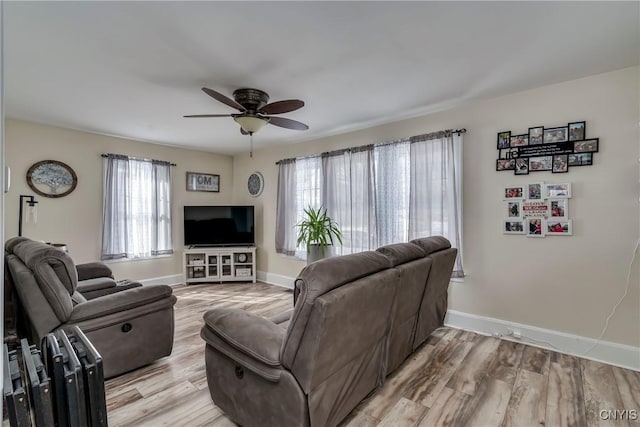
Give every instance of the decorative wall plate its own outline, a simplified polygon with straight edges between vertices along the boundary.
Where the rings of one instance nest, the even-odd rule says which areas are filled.
[[[33,191],[42,196],[52,198],[56,198],[63,197],[71,193],[77,187],[77,176],[73,169],[65,163],[54,160],[46,160],[35,163],[28,170],[26,177],[28,185]]]
[[[247,183],[247,187],[250,195],[254,197],[258,197],[262,192],[264,188],[264,178],[260,172],[253,172],[249,177]]]

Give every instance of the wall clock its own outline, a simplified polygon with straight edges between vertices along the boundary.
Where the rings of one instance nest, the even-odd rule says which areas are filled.
[[[254,197],[258,197],[262,192],[264,188],[264,178],[260,172],[253,172],[249,177],[247,183],[248,190],[250,195]]]
[[[28,185],[33,191],[42,196],[52,198],[56,198],[63,197],[71,193],[77,187],[77,176],[73,169],[65,163],[54,160],[46,160],[35,163],[28,170],[26,177]]]

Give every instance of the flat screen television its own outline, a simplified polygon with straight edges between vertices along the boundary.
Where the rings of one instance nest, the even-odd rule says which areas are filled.
[[[255,244],[254,217],[254,206],[184,206],[184,246],[242,246]]]

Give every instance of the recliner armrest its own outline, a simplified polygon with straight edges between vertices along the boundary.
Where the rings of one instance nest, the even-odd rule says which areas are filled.
[[[67,322],[71,323],[75,323],[105,316],[115,313],[146,305],[172,296],[172,290],[169,286],[163,285],[156,285],[158,286],[138,287],[96,298],[77,305],[72,310],[71,315]]]
[[[101,262],[89,262],[91,263],[77,264],[76,267],[79,281],[98,278],[105,277],[114,278],[112,271],[105,263]]]
[[[204,316],[205,324],[202,329],[201,336],[207,343],[224,352],[224,343],[236,350],[225,352],[247,356],[238,361],[253,370],[257,369],[263,372],[256,372],[262,375],[266,373],[274,381],[272,369],[281,370],[280,350],[286,331],[266,318],[238,309],[219,308],[208,311]],[[264,369],[260,369],[260,365],[266,365]],[[232,354],[227,355],[234,358]],[[260,364],[251,363],[254,361]]]

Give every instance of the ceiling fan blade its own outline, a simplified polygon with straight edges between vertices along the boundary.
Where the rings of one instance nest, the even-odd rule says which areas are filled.
[[[201,89],[207,94],[218,101],[238,110],[243,112],[247,110],[241,105],[235,101],[228,97],[220,93],[208,88],[204,87]]]
[[[302,100],[293,99],[291,100],[286,100],[274,102],[266,105],[261,109],[259,111],[260,113],[265,114],[280,114],[289,112],[294,111],[304,106],[305,104]]]
[[[203,114],[199,115],[186,115],[182,117],[189,118],[202,118],[221,117],[232,117],[232,115],[230,114]]]
[[[305,124],[297,121],[285,118],[279,117],[265,117],[269,119],[269,124],[289,129],[298,130],[308,130],[309,127]]]

